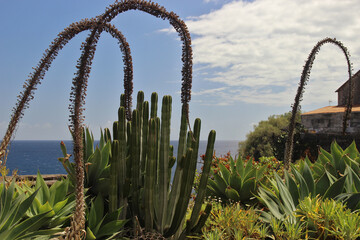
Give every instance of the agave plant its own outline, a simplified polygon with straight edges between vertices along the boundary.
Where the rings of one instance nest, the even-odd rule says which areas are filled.
[[[38,171],[35,185],[34,187],[30,187],[24,184],[22,186],[16,185],[16,189],[19,193],[24,194],[28,196],[36,192],[35,197],[33,202],[27,210],[26,214],[29,218],[46,212],[50,212],[52,216],[45,224],[41,226],[42,229],[63,228],[68,224],[73,210],[75,205],[75,201],[74,194],[68,194],[69,183],[69,179],[65,179],[57,181],[49,188],[42,177]]]
[[[360,155],[356,147],[355,141],[352,144],[344,150],[334,141],[331,145],[330,153],[321,148],[319,154],[317,161],[312,165],[312,169],[314,173],[314,178],[319,178],[323,173],[325,169],[332,174],[335,178],[338,178],[345,173],[346,166],[349,166],[360,178]]]
[[[294,165],[291,165],[291,170],[292,176],[289,172],[285,171],[285,182],[275,172],[275,179],[270,179],[271,187],[263,185],[259,187],[258,198],[269,210],[271,214],[263,212],[264,219],[269,222],[272,216],[280,220],[288,219],[293,224],[296,220],[294,213],[300,201],[309,196],[316,196],[318,195],[324,198],[334,198],[340,195],[346,191],[345,187],[348,176],[347,174],[337,179],[332,176],[328,171],[325,171],[321,178],[315,181],[311,170],[307,163],[303,163],[302,171],[298,171]]]
[[[253,165],[252,159],[250,159],[246,162],[239,156],[236,162],[230,156],[230,164],[226,165],[219,163],[219,171],[212,171],[212,179],[209,179],[207,188],[208,190],[207,194],[212,197],[221,199],[225,202],[234,201],[239,201],[243,203],[247,203],[253,198],[254,198],[257,191],[257,187],[267,167],[266,164],[258,169]]]
[[[94,199],[98,194],[102,194],[105,199],[109,193],[110,179],[110,167],[109,160],[111,152],[111,143],[105,140],[104,135],[102,130],[101,135],[99,143],[97,146],[94,146],[94,137],[89,128],[85,127],[83,130],[84,154],[84,164],[85,168],[84,175],[84,186],[87,191],[87,195]],[[58,159],[62,164],[64,168],[67,172],[72,187],[73,189],[76,183],[75,163],[71,161],[71,154],[68,153],[65,145],[62,141],[60,145],[63,155],[64,156]]]
[[[16,191],[15,181],[12,181],[8,188],[4,183],[0,184],[0,239],[14,239],[12,240],[29,239],[41,236],[48,236],[55,235],[63,230],[63,229],[57,227],[49,228],[43,228],[43,226],[47,226],[48,222],[55,217],[55,212],[46,206],[43,207],[41,213],[35,214],[28,216],[28,210],[36,203],[34,203],[36,196],[39,192],[39,189],[35,190],[32,194],[20,193]]]
[[[101,239],[108,239],[112,237],[117,237],[122,231],[123,227],[127,220],[119,220],[120,215],[121,211],[121,208],[117,209],[111,213],[107,212],[105,208],[104,200],[102,196],[103,195],[99,195],[91,201],[90,206],[87,210],[86,215],[86,240]]]

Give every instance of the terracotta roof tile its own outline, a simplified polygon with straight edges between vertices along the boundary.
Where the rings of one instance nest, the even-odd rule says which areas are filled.
[[[347,107],[332,106],[329,106],[321,108],[315,110],[304,113],[302,115],[320,114],[327,113],[335,113],[344,112],[346,108]],[[360,105],[357,105],[352,107],[352,112],[360,112]]]

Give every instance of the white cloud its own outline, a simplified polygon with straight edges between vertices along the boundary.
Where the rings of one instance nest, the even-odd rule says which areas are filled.
[[[194,96],[198,96],[208,94],[215,94],[219,92],[221,92],[227,89],[225,88],[227,87],[222,87],[220,88],[208,89],[199,91],[197,92],[192,92],[193,97]]]
[[[347,46],[351,54],[355,72],[359,69],[360,45],[358,34],[360,30],[360,5],[357,0],[257,0],[250,2],[236,1],[226,4],[220,9],[199,17],[193,18],[186,22],[192,35],[195,67],[194,71],[208,81],[217,83],[222,91],[213,91],[207,92],[222,98],[221,104],[231,104],[239,101],[282,106],[291,104],[294,98],[304,63],[313,47],[317,42],[326,37],[335,37]],[[316,58],[304,98],[304,104],[333,101],[337,101],[335,91],[347,78],[347,68],[345,59],[340,49],[333,45],[324,45]]]

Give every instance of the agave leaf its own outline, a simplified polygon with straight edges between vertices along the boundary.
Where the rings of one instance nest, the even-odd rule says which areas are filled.
[[[215,174],[214,177],[214,181],[216,185],[218,190],[222,193],[225,194],[225,189],[227,188],[227,184],[223,177],[218,174]]]
[[[109,159],[109,158],[111,150],[111,143],[109,142],[108,141],[102,149],[101,147],[101,163],[99,165],[100,170],[104,171],[102,170],[108,165]],[[100,173],[101,175],[101,172]]]
[[[38,192],[38,190],[35,191],[35,192],[25,199],[25,195],[21,195],[18,197],[18,201],[15,202],[12,207],[7,210],[7,214],[1,221],[0,230],[9,228],[19,221],[24,215],[25,213],[31,205],[35,197]],[[1,239],[7,239],[5,238],[0,238]]]
[[[86,160],[88,160],[90,156],[94,153],[94,140],[91,133],[90,132],[89,128],[85,128],[86,139],[85,144],[85,150],[86,150],[84,158]]]
[[[342,193],[344,190],[345,181],[347,177],[347,175],[344,175],[344,176],[340,178],[336,181],[328,188],[323,197],[324,199],[329,198],[333,198]]]
[[[281,178],[275,172],[275,177],[277,184],[279,190],[280,198],[284,204],[284,210],[287,214],[288,215],[293,213],[296,209],[293,199],[291,194],[284,183],[283,182]]]
[[[56,213],[57,213],[64,207],[65,207],[68,202],[68,198],[65,199],[65,200],[57,202],[54,206],[53,209],[55,212]]]
[[[57,203],[63,201],[65,198],[66,200],[66,193],[68,192],[69,184],[69,179],[64,179],[60,181],[57,181],[51,186],[49,190],[50,192],[50,198],[49,203],[53,206]]]
[[[209,196],[217,196],[217,192],[218,193],[212,186],[211,187],[209,183],[207,186],[206,195]]]
[[[335,167],[338,172],[343,173],[344,173],[345,167],[345,166],[344,162],[342,158],[343,154],[343,152],[340,146],[334,141],[331,145],[331,153],[333,157],[333,159],[332,163],[334,167]]]
[[[106,224],[100,228],[98,234],[97,233],[97,238],[100,238],[106,236],[112,235],[116,233],[121,231],[126,222],[125,220],[114,220],[116,221],[112,221]]]
[[[308,187],[310,193],[311,193],[313,197],[315,193],[314,180],[311,169],[310,169],[308,164],[304,161],[303,170],[302,175],[304,179],[305,180]]]
[[[96,222],[100,222],[102,220],[104,213],[104,201],[103,197],[99,194],[95,199],[94,203],[93,207],[94,206],[96,213]]]
[[[36,189],[40,188],[39,192],[37,196],[39,199],[41,204],[45,204],[46,202],[50,200],[50,192],[48,187],[44,180],[39,171],[38,171],[37,175],[36,184],[35,183]]]
[[[252,178],[256,179],[257,171],[257,169],[255,168],[251,168],[246,174],[245,172],[245,176],[243,180],[242,178],[242,180],[244,183],[247,179]]]
[[[227,186],[228,184],[229,186],[230,181],[230,177],[231,173],[230,172],[223,164],[219,164],[220,169],[220,173],[223,179],[225,180]]]
[[[328,162],[332,162],[333,160],[333,158],[331,154],[322,148],[320,146],[320,149],[319,160],[324,164]]]
[[[249,158],[245,166],[244,173],[243,181],[245,181],[245,180],[249,174],[251,170],[253,167],[253,162],[251,157],[250,160]],[[249,176],[252,177],[254,176]]]
[[[255,191],[256,183],[255,177],[253,178],[249,178],[243,183],[240,193],[239,191],[240,199],[243,202],[245,202],[249,201]]]
[[[5,231],[0,234],[0,239],[10,239],[15,240],[24,238],[22,236],[27,232],[36,230],[41,226],[47,222],[49,218],[45,216],[49,213],[47,212],[40,214],[29,218],[23,221],[12,228],[9,228]]]
[[[90,229],[94,229],[97,226],[98,222],[97,223],[96,209],[94,205],[94,199],[91,203],[91,205],[87,218],[88,225]],[[102,216],[101,217],[102,219]]]
[[[231,172],[234,173],[236,172],[235,162],[233,158],[232,157],[231,155],[230,158],[230,164]]]
[[[44,205],[40,206],[39,211],[40,214],[45,213],[47,213],[46,217],[52,217],[56,214],[55,213],[49,203],[50,202],[46,202]]]
[[[298,187],[295,182],[293,178],[292,178],[288,172],[289,171],[284,171],[285,181],[285,183],[291,195],[295,206],[297,206],[299,203],[299,191]]]
[[[347,208],[351,209],[351,211],[355,211],[360,209],[360,193],[342,193],[344,194],[340,194],[334,199],[339,200],[345,203]]]
[[[267,166],[265,165],[263,166],[256,171],[256,179],[257,181],[261,179],[262,178],[264,173],[267,168]]]
[[[327,174],[324,172],[323,174],[318,180],[315,184],[315,194],[318,195],[318,194],[322,196],[324,195],[327,189],[328,189],[330,185],[330,181]]]
[[[102,149],[103,149],[104,145],[105,147],[105,142],[102,128],[100,128],[100,133],[99,148]]]
[[[242,180],[239,175],[236,172],[232,174],[230,178],[230,186],[240,193],[242,188]]]
[[[359,157],[359,153],[357,149],[355,141],[353,141],[350,146],[349,146],[344,150],[344,154],[348,155],[351,159],[355,159],[355,158]]]
[[[259,189],[258,195],[259,193],[259,197],[258,199],[264,203],[268,208],[273,215],[278,219],[283,219],[285,214],[281,213],[280,207],[279,207],[281,204],[278,198],[273,193],[261,187]]]
[[[86,240],[95,240],[96,238],[96,237],[89,227],[87,227],[86,230]]]
[[[212,179],[208,179],[208,187],[212,192],[213,190],[216,195],[220,195],[223,194],[224,196],[225,192],[221,189],[220,189],[217,183]]]
[[[236,162],[236,169],[241,178],[245,177],[244,176],[244,163],[242,158],[240,157],[242,156],[239,156]]]
[[[298,182],[299,186],[300,199],[298,200],[302,200],[310,194],[309,189],[305,180],[303,177],[296,169],[292,164],[291,166],[291,170],[294,175],[297,182]]]
[[[315,162],[312,166],[311,170],[312,169],[314,179],[316,179],[320,178],[323,174],[325,170],[324,166],[319,162]]]
[[[332,175],[333,177],[337,178],[339,174],[338,173],[335,167],[335,166],[330,163],[325,164],[324,166],[328,173]]]
[[[235,201],[239,201],[240,199],[239,193],[234,189],[229,186],[225,189],[225,194],[228,199]]]
[[[48,237],[43,239],[54,239],[52,236],[56,237],[55,234],[60,235],[61,231],[62,233],[64,229],[62,228],[50,228],[52,229],[36,230],[37,231],[27,233],[23,235],[16,239],[42,239],[41,236],[44,237]],[[58,235],[57,237],[59,237]]]
[[[105,224],[112,221],[117,220],[119,219],[121,212],[124,209],[121,207],[117,209],[111,213],[106,214],[106,215],[104,219],[103,224]]]
[[[1,197],[1,208],[0,221],[3,221],[8,212],[9,212],[11,203],[14,193],[15,185],[15,181],[13,180],[8,188],[6,190],[5,183],[1,184],[4,186],[2,190]],[[0,228],[1,230],[1,226]]]
[[[325,171],[325,172],[330,182],[330,186],[331,185],[338,179],[336,177],[326,170]]]
[[[90,164],[91,163],[88,167],[88,173],[87,175],[88,179],[88,183],[90,183],[90,185],[94,185],[94,183],[99,177],[100,176],[103,169],[100,168],[100,165],[102,161],[102,157],[100,149],[97,146],[95,150],[95,151],[91,156],[89,159]]]
[[[359,176],[355,173],[351,167],[347,166],[346,170],[344,172],[348,174],[348,177],[346,181],[347,189],[349,193],[354,192],[360,192],[360,180]]]

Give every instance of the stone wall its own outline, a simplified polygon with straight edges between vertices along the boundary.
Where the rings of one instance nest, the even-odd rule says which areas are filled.
[[[301,115],[301,121],[307,131],[311,133],[316,133],[337,134],[341,134],[342,132],[343,117],[343,113],[321,113],[317,114]],[[353,134],[360,134],[360,112],[352,112],[351,115],[350,121],[348,122],[348,126],[346,132]]]
[[[338,106],[346,106],[347,104],[347,99],[349,95],[349,81],[348,81],[342,85],[336,92],[338,92]],[[359,105],[360,103],[360,76],[359,71],[354,77],[353,81],[354,85],[354,92],[353,101],[353,105]]]

